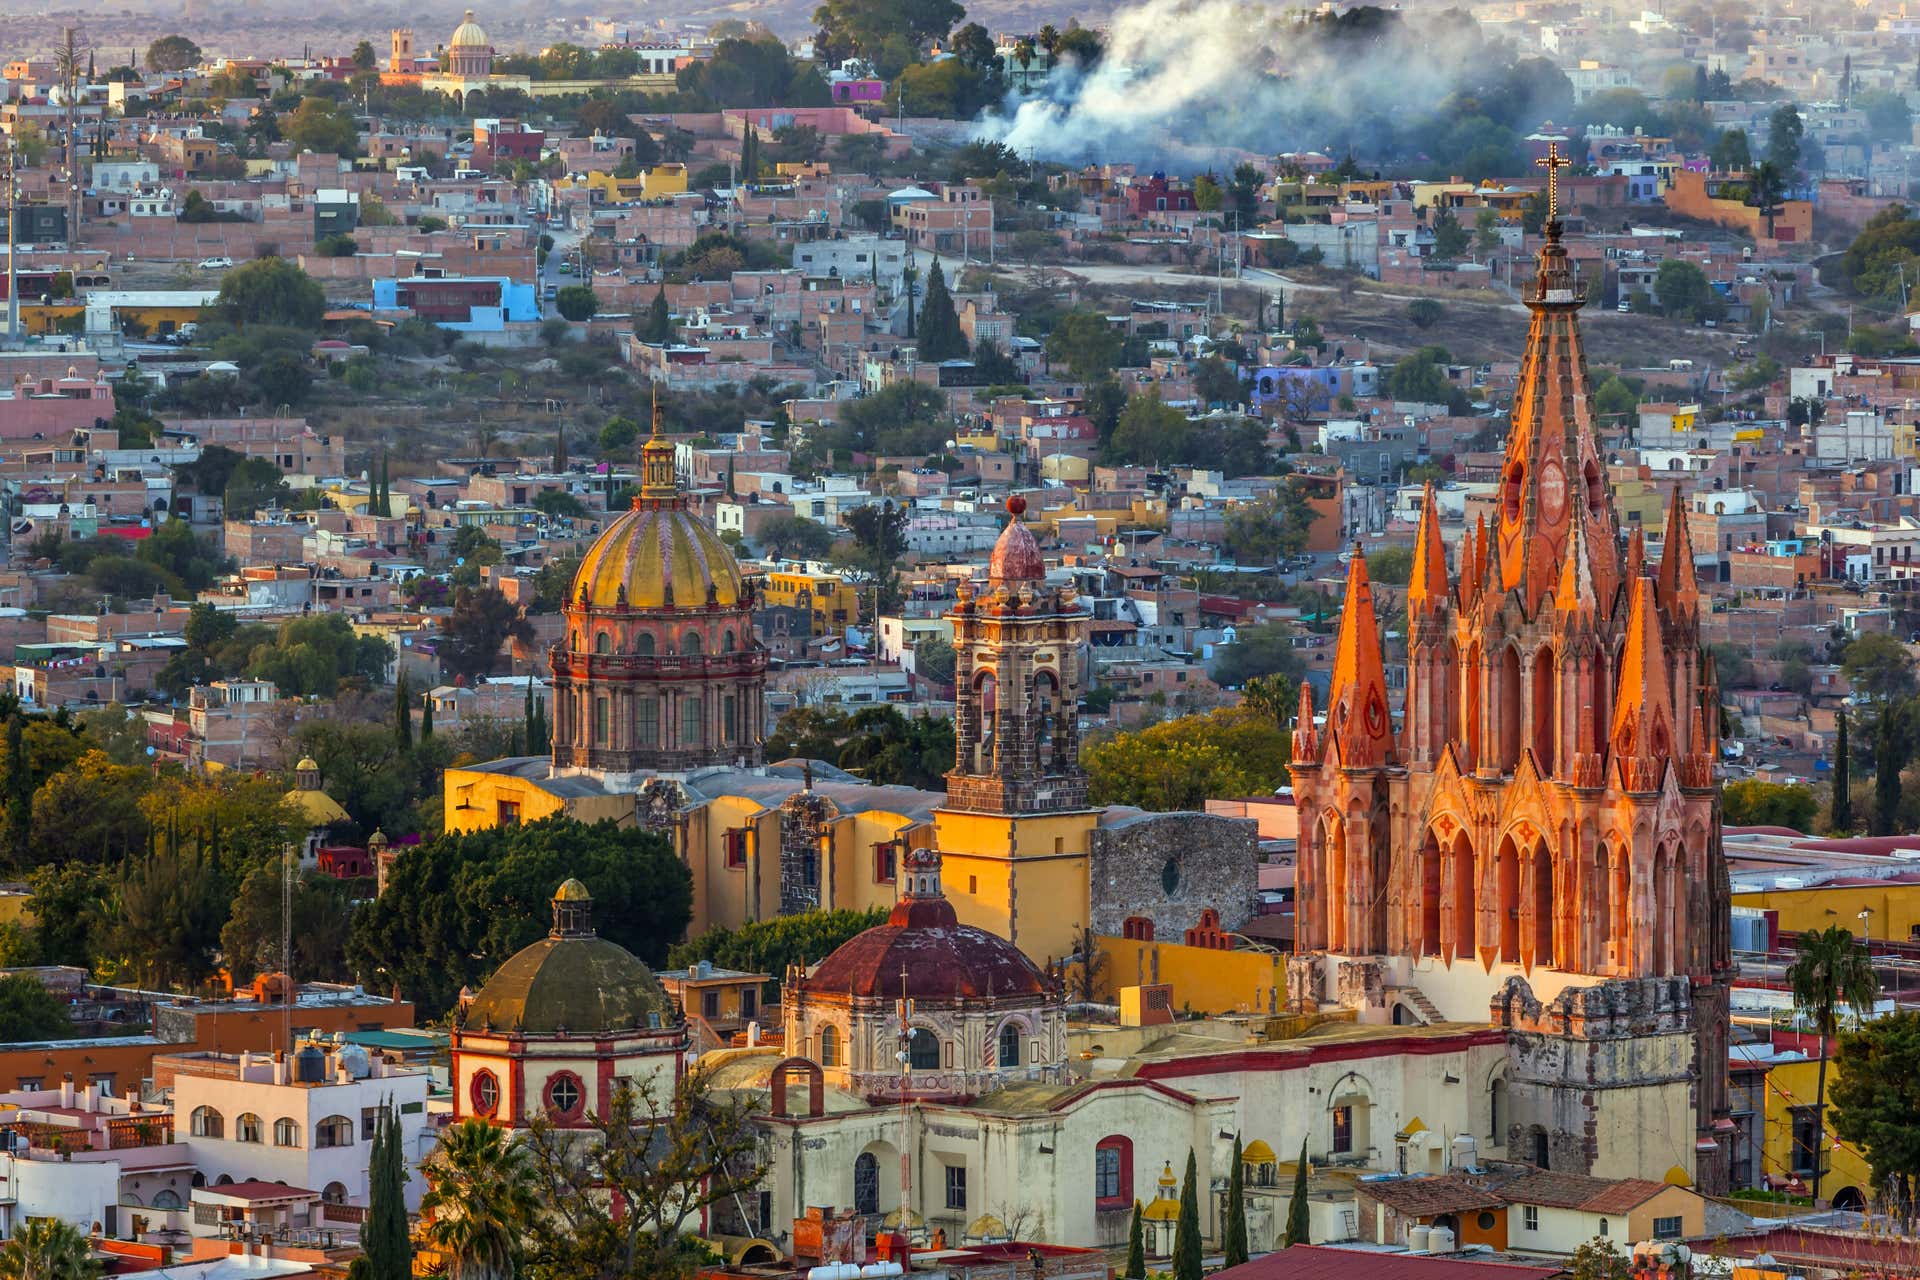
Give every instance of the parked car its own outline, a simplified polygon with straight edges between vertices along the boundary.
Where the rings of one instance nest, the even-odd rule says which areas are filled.
[[[220,256],[203,259],[198,263],[199,268],[213,270],[230,268],[234,266],[234,262],[230,257]]]

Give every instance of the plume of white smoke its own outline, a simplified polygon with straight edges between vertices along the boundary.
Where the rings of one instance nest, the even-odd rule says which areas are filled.
[[[1039,97],[1009,96],[999,110],[986,112],[975,122],[974,137],[1004,143],[1022,155],[1074,164],[1111,160],[1150,164],[1181,173],[1230,166],[1235,152],[1263,155],[1310,150],[1378,156],[1402,144],[1411,120],[1423,117],[1485,66],[1487,48],[1473,22],[1431,23],[1389,22],[1372,38],[1329,39],[1305,27],[1300,13],[1246,0],[1150,0],[1116,12],[1108,28],[1105,56],[1088,72],[1068,61],[1055,68]]]

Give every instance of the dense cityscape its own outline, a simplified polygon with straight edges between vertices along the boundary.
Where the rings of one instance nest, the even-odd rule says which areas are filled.
[[[338,1280],[1148,1280],[1828,1280],[1920,1274],[1920,689],[1920,20],[1889,0],[1269,7],[1242,0],[1148,0],[1077,13],[1011,0],[832,0],[632,13],[186,5],[0,14],[5,260],[0,318],[0,986],[0,1280],[334,1277]]]

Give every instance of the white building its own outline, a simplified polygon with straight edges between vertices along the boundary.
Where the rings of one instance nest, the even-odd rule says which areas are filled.
[[[407,1163],[418,1165],[434,1143],[426,1125],[429,1073],[373,1060],[364,1050],[338,1042],[309,1042],[292,1055],[195,1053],[156,1060],[156,1084],[170,1067],[173,1106],[194,1163],[207,1186],[263,1181],[316,1191],[328,1204],[367,1204],[369,1148],[381,1108],[396,1108]],[[424,1186],[416,1176],[406,1184],[408,1207],[416,1209]]]
[[[172,1116],[164,1107],[156,1107],[88,1085],[77,1090],[69,1077],[58,1089],[21,1091],[0,1095],[5,1151],[0,1156],[0,1230],[10,1237],[17,1225],[36,1218],[57,1218],[86,1233],[97,1223],[107,1238],[129,1239],[171,1227],[183,1229],[194,1169],[188,1149],[174,1139]]]
[[[830,276],[845,280],[870,281],[889,288],[899,289],[906,260],[905,241],[869,235],[835,240],[806,241],[794,245],[793,266],[812,276]]]
[[[1879,461],[1894,457],[1894,439],[1892,425],[1877,409],[1859,409],[1825,416],[1814,429],[1815,455],[1819,460],[1840,462]]]

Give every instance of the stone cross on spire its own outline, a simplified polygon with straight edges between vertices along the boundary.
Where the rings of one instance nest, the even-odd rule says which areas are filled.
[[[1557,142],[1549,142],[1546,154],[1535,161],[1536,166],[1546,168],[1548,175],[1548,204],[1546,221],[1550,224],[1558,221],[1558,170],[1571,164],[1571,159],[1559,153]]]

